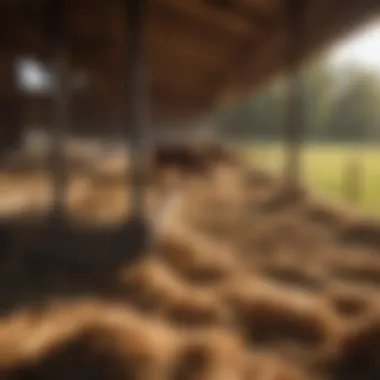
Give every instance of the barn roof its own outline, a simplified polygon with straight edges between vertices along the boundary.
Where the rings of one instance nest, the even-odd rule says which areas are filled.
[[[152,115],[155,120],[172,120],[200,115],[218,106],[236,100],[279,71],[285,68],[292,35],[289,26],[289,8],[287,0],[147,0],[144,39],[148,68],[149,93],[152,101]],[[93,113],[96,120],[96,110],[102,107],[116,119],[123,113],[126,78],[126,49],[125,0],[67,0],[68,5],[65,20],[69,64],[72,72],[86,73],[90,81],[87,89],[75,95],[73,106]],[[16,56],[34,55],[45,59],[48,55],[48,39],[44,25],[46,21],[46,0],[0,0],[0,40],[2,57],[0,71],[4,83],[10,80],[6,65]],[[379,0],[301,0],[305,7],[303,37],[304,47],[299,58],[304,58],[328,42],[336,38],[375,12],[379,7]],[[7,96],[12,90],[4,85],[0,96]]]

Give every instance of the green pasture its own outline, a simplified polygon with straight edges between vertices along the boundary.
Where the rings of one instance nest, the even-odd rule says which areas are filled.
[[[328,199],[341,202],[354,204],[359,209],[380,215],[380,146],[368,145],[358,145],[308,144],[303,147],[301,157],[303,182],[320,194]],[[258,144],[240,144],[243,152],[251,162],[274,172],[283,170],[285,147],[278,143],[262,143]]]

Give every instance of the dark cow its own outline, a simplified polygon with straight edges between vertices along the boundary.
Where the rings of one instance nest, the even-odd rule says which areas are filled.
[[[203,174],[207,173],[215,164],[232,164],[235,160],[231,153],[223,147],[216,144],[201,144],[197,146],[183,143],[184,144],[162,145],[157,147],[154,151],[152,160],[154,169],[159,171],[163,169],[177,169],[184,173]]]
[[[207,159],[201,150],[186,144],[177,144],[173,145],[163,145],[156,147],[153,153],[153,167],[159,171],[163,169],[177,169],[185,173],[204,173],[208,167]]]

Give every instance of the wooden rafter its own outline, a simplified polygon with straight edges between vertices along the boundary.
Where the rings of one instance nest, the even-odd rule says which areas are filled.
[[[148,0],[146,26],[144,33],[144,42],[147,52],[149,75],[149,82],[152,87],[152,101],[153,117],[157,122],[175,120],[180,114],[186,117],[208,111],[217,106],[237,100],[263,83],[269,78],[287,67],[285,56],[288,48],[289,33],[286,26],[285,0]],[[126,57],[126,38],[128,31],[123,18],[123,0],[67,0],[69,9],[67,19],[67,39],[69,63],[72,72],[84,72],[91,82],[82,95],[93,95],[108,104],[122,104],[120,98],[123,92],[121,80]],[[30,54],[46,61],[48,41],[40,25],[46,0],[0,0],[0,43],[2,51],[15,57]],[[307,38],[300,59],[305,58],[373,13],[380,7],[379,0],[307,0],[306,18]],[[10,87],[2,92],[5,97]]]

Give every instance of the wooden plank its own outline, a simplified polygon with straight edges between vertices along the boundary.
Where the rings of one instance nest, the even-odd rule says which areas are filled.
[[[255,90],[275,73],[285,69],[288,34],[285,28],[282,0],[229,0],[224,8],[207,4],[207,0],[150,0],[148,23],[144,36],[152,72],[152,83],[162,88],[161,92],[170,92],[165,105],[161,99],[153,98],[166,113],[171,108],[176,113],[176,98],[184,99],[203,110],[219,98],[225,101],[242,96]],[[108,102],[111,92],[114,103],[121,92],[120,76],[127,55],[124,50],[127,32],[120,9],[121,0],[68,0],[71,8],[68,20],[71,30],[69,41],[72,69],[84,70],[90,74],[92,83],[89,89]],[[304,52],[305,56],[317,51],[323,44],[344,33],[379,7],[379,0],[308,0],[309,4],[307,47]],[[33,0],[32,14],[25,11],[19,13],[26,0],[16,1],[0,0],[0,43],[2,50],[17,55],[35,53],[42,58],[46,58],[47,39],[41,35],[40,26],[37,22],[43,13],[44,0]],[[203,106],[197,103],[197,97],[204,102]],[[181,75],[187,75],[188,79],[182,79]]]
[[[320,0],[317,2],[312,0],[308,0],[309,5],[308,10],[308,16],[305,33],[306,34],[305,49],[302,54],[302,60],[314,54],[318,54],[324,47],[329,45],[332,41],[344,35],[348,30],[372,17],[379,12],[380,4],[377,0],[356,0],[332,2],[329,0]],[[283,23],[278,30],[264,37],[258,47],[252,51],[249,57],[236,66],[230,82],[230,86],[226,86],[220,93],[216,99],[215,106],[222,106],[221,99],[229,99],[230,104],[237,101],[238,99],[251,93],[253,88],[258,89],[265,84],[265,81],[274,73],[279,73],[287,69],[287,63],[286,56],[288,45],[289,32],[286,30],[286,26]],[[229,87],[235,87],[234,100],[230,95],[228,98]]]
[[[245,17],[237,14],[224,12],[224,11],[209,5],[203,2],[191,1],[163,0],[156,0],[151,3],[152,10],[151,11],[154,15],[154,17],[163,17],[165,12],[170,17],[179,19],[183,22],[187,22],[192,24],[196,28],[207,30],[213,30],[217,33],[224,35],[229,34],[238,37],[244,37],[257,31],[257,27],[252,23],[248,22]]]

